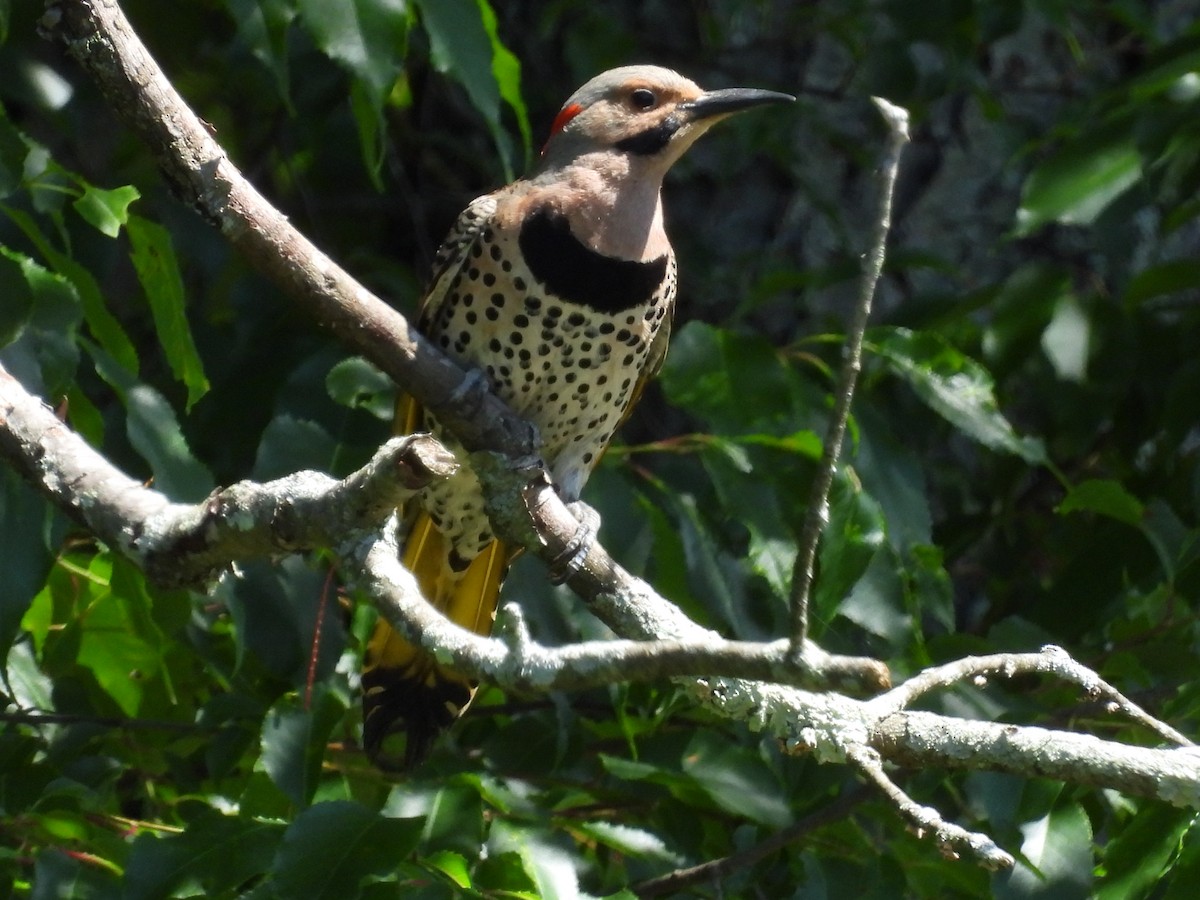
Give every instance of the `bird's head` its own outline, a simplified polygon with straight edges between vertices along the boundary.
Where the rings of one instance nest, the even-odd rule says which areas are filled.
[[[795,101],[792,95],[766,90],[735,88],[705,92],[690,80],[673,71],[658,66],[638,65],[612,69],[588,81],[567,100],[555,119],[542,154],[542,168],[567,164],[586,153],[615,152],[648,162],[664,171],[701,135],[716,122],[732,114],[757,105]]]

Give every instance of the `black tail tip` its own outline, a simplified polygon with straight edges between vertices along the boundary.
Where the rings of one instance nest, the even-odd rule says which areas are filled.
[[[363,745],[369,759],[381,770],[394,773],[410,772],[426,760],[441,733],[453,723],[470,702],[473,692],[469,685],[460,681],[437,681],[433,685],[403,677],[388,677],[388,673],[377,669],[363,675],[364,699]]]

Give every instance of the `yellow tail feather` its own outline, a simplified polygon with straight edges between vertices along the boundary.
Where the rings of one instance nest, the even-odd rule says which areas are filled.
[[[435,662],[431,655],[402,638],[386,621],[380,618],[368,644],[362,680],[364,693],[364,744],[373,761],[385,768],[411,768],[426,756],[436,736],[459,716],[472,699],[475,687],[469,679]],[[403,563],[413,573],[424,596],[455,623],[482,635],[491,631],[500,587],[510,556],[501,541],[492,541],[461,574],[452,572],[447,564],[448,554],[441,534],[424,511],[418,511],[406,541]],[[384,749],[384,743],[392,734],[405,733],[403,750]]]

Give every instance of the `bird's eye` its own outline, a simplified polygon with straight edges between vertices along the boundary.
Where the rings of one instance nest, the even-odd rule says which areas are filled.
[[[636,108],[644,110],[653,107],[657,101],[655,95],[651,90],[644,88],[637,88],[630,95],[630,99],[632,103]]]

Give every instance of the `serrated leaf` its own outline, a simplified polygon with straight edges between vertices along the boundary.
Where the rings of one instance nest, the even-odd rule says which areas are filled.
[[[283,826],[209,812],[190,824],[182,834],[161,836],[144,833],[134,839],[124,873],[124,900],[142,900],[193,893],[210,896],[234,890],[268,869],[283,835]]]
[[[284,900],[353,900],[361,895],[363,881],[371,876],[384,877],[413,852],[421,836],[421,821],[417,819],[389,819],[380,816],[361,804],[350,801],[333,801],[317,804],[301,812],[288,827],[271,869],[276,895]]]
[[[20,255],[0,246],[0,298],[4,298],[0,305],[0,348],[16,340],[23,330],[33,308],[33,296],[22,269]]]
[[[185,313],[186,299],[182,277],[169,232],[159,224],[132,215],[126,224],[132,246],[131,259],[150,307],[160,345],[167,359],[173,374],[187,389],[188,409],[208,391],[209,383],[194,343],[190,326]]]
[[[1056,509],[1059,514],[1066,514],[1074,512],[1089,512],[1107,516],[1130,525],[1137,526],[1141,524],[1144,513],[1144,508],[1140,501],[1126,491],[1118,482],[1108,479],[1090,479],[1070,488],[1066,496]]]
[[[669,849],[660,835],[644,829],[622,824],[599,821],[591,821],[574,824],[573,828],[601,843],[627,856],[664,861],[676,866],[683,862],[683,857]]]
[[[1089,225],[1113,201],[1141,179],[1141,159],[1134,142],[1134,132],[1128,122],[1110,124],[1095,132],[1081,134],[1036,166],[1027,178],[1023,188],[1021,204],[1017,212],[1016,232],[1022,237],[1050,222],[1074,225]]]
[[[449,75],[462,84],[476,109],[482,114],[496,143],[509,179],[514,171],[514,160],[501,120],[501,101],[506,102],[515,113],[528,152],[531,133],[519,86],[520,63],[500,42],[495,16],[486,0],[424,0],[418,3],[422,24],[429,35],[431,59],[437,70]]]
[[[139,192],[134,186],[124,186],[113,189],[103,189],[87,184],[81,197],[74,201],[73,205],[77,212],[90,224],[102,233],[111,238],[117,237],[122,226],[127,224],[129,216],[128,207],[141,196]]]
[[[868,345],[894,373],[905,379],[923,402],[970,438],[991,449],[1014,454],[1033,464],[1041,464],[1046,460],[1044,447],[1039,440],[1018,435],[998,408],[991,375],[979,364],[962,354],[936,335],[899,328],[872,329],[868,336]]]

